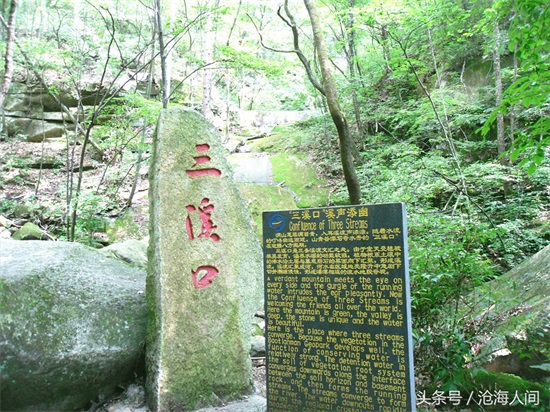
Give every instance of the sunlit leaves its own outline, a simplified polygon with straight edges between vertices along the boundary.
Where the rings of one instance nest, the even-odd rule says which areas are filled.
[[[285,68],[280,60],[270,60],[259,58],[255,54],[228,46],[221,46],[219,49],[225,64],[231,67],[246,68],[257,71],[263,72],[268,75],[274,75],[272,76],[280,75],[284,72]]]
[[[528,173],[532,175],[542,163],[545,155],[545,148],[550,145],[550,42],[548,38],[548,32],[550,25],[550,4],[544,0],[517,0],[511,3],[512,9],[508,36],[509,40],[508,48],[519,60],[519,77],[504,91],[502,104],[494,110],[484,125],[480,130],[483,135],[487,134],[499,113],[508,114],[510,110],[518,105],[526,109],[538,109],[539,113],[535,119],[528,121],[515,139],[510,155],[511,160],[517,160],[522,156],[526,156],[519,164],[527,167]],[[497,5],[503,5],[501,0]]]

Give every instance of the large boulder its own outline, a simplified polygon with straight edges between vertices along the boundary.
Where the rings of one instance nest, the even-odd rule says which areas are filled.
[[[482,286],[467,296],[464,307],[468,314],[466,318],[474,325],[478,324],[483,333],[478,336],[477,357],[486,360],[483,367],[492,372],[513,374],[525,379],[538,381],[550,378],[548,358],[550,354],[550,245],[538,253],[502,276]]]
[[[145,272],[79,244],[55,242],[0,240],[0,410],[66,411],[84,409],[94,400],[100,400],[113,393],[119,384],[132,380],[143,368],[143,354],[147,320],[145,297]]]
[[[147,381],[146,392],[150,409],[154,411],[172,411],[193,410],[203,406],[219,404],[249,393],[253,390],[250,354],[251,323],[254,313],[263,306],[263,278],[261,246],[253,231],[245,202],[234,183],[217,130],[197,113],[174,106],[162,112],[158,124],[151,163],[150,204],[150,244],[148,254],[148,272],[147,295],[150,320],[147,339]]]
[[[4,216],[0,215],[0,239],[7,239],[11,238],[12,235],[10,230],[9,229],[13,226],[13,222],[12,222],[6,218]]]

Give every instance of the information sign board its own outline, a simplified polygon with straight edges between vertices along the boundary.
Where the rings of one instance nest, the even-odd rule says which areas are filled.
[[[382,204],[266,212],[263,216],[267,361],[267,399],[269,412],[325,411],[356,412],[362,411],[402,412],[415,410],[408,266],[406,217],[404,203]]]

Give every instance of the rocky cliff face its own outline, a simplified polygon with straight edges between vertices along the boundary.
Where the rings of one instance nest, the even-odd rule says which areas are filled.
[[[45,89],[37,85],[29,85],[22,83],[13,83],[7,96],[4,107],[4,113],[6,121],[6,132],[8,136],[19,136],[29,142],[35,142],[50,138],[63,137],[66,131],[71,131],[76,129],[71,117],[81,120],[93,104],[101,98],[102,94],[90,86],[87,90],[83,90],[80,101],[69,91],[59,91],[56,95],[59,102],[54,99]],[[67,109],[63,109],[60,103]]]

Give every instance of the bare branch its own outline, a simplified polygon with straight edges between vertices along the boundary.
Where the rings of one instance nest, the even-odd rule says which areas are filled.
[[[309,61],[300,48],[299,39],[299,33],[297,25],[295,21],[294,17],[290,11],[288,5],[288,0],[285,0],[284,7],[285,14],[286,14],[289,20],[285,19],[281,12],[280,13],[281,8],[279,8],[278,13],[279,17],[291,28],[293,36],[293,40],[294,48],[293,52],[297,55],[305,69],[307,74],[308,78],[313,86],[324,96],[326,96],[325,89],[318,79],[314,76],[310,61]]]
[[[190,77],[197,72],[217,63],[225,61],[226,60],[223,60],[219,61],[213,61],[202,66],[201,66],[194,70],[181,80],[176,87],[174,87],[172,91],[168,97],[170,99],[171,97],[184,82]]]
[[[229,46],[231,37],[233,32],[236,25],[237,20],[241,9],[242,4],[242,0],[239,0],[239,2],[236,14],[229,32],[228,37],[226,42],[226,46]]]
[[[264,43],[263,36],[252,17],[247,12],[246,14],[251,21],[255,28],[260,40],[262,47],[268,50],[279,53],[293,53],[296,51],[292,50],[283,50],[277,49],[270,47]]]
[[[283,6],[280,6],[278,9],[277,14],[281,19],[285,23],[292,29],[292,25],[290,21],[289,21],[282,15],[281,10]]]
[[[329,58],[329,60],[334,68],[339,72],[341,73],[343,77],[347,80],[348,79],[348,75],[344,72],[344,70],[340,68],[332,58]]]

